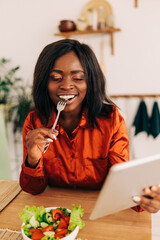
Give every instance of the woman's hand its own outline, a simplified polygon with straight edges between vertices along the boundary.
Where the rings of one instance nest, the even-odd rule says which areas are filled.
[[[155,185],[148,188],[143,189],[144,195],[136,196],[133,197],[133,201],[139,205],[140,205],[141,208],[151,213],[157,213],[160,209],[160,183],[159,185]]]
[[[58,135],[58,131],[46,128],[39,128],[28,132],[26,136],[26,140],[28,155],[28,162],[29,166],[34,167],[35,167],[38,162],[39,161],[41,157],[45,147],[47,143],[52,142],[53,142],[54,138],[56,141],[56,136]]]

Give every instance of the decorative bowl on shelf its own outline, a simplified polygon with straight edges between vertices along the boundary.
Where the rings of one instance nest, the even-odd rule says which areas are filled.
[[[60,23],[59,27],[58,25],[60,31],[63,32],[75,31],[76,29],[76,23],[75,25],[74,21],[70,20],[61,20]]]

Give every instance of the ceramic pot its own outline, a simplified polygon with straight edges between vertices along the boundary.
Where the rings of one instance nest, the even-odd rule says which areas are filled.
[[[69,20],[62,20],[61,22],[60,20],[59,30],[62,32],[75,31],[76,29],[76,25],[73,21]]]

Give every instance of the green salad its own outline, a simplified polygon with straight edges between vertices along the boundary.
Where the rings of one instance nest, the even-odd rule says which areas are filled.
[[[23,227],[22,227],[26,236],[34,240],[57,240],[62,238],[66,236],[72,232],[78,226],[81,230],[85,225],[82,219],[84,213],[83,210],[80,205],[77,208],[73,203],[72,208],[70,213],[66,208],[55,208],[51,209],[48,213],[45,208],[46,207],[41,206],[39,207],[26,205],[22,212],[19,214],[21,219],[24,224]]]

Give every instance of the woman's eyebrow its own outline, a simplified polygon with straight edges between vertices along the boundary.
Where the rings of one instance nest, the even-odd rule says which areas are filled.
[[[64,72],[62,70],[56,69],[52,69],[50,73],[55,72],[62,74]],[[74,70],[70,72],[72,73],[70,74],[83,73],[85,72],[82,70]]]
[[[49,72],[51,73],[54,72],[61,73],[62,75],[63,71],[57,69],[53,69]]]
[[[78,73],[84,73],[84,71],[82,70],[74,70],[70,72],[73,74]]]

